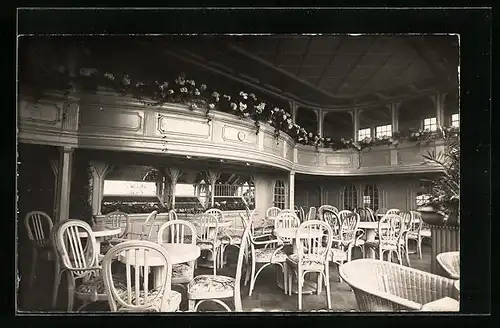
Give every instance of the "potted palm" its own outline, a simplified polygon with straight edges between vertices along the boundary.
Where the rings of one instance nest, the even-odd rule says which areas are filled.
[[[431,225],[443,225],[454,226],[459,225],[459,210],[460,188],[460,140],[457,128],[447,128],[443,127],[439,131],[442,135],[444,143],[444,150],[438,153],[429,151],[424,157],[427,162],[440,166],[442,169],[442,174],[434,180],[428,180],[431,184],[431,188],[430,193],[425,205],[419,209],[422,215],[422,220]]]
[[[444,150],[439,153],[435,152],[428,152],[424,157],[428,162],[436,164],[442,168],[442,174],[438,176],[435,180],[429,181],[431,184],[431,188],[428,200],[424,206],[418,209],[422,216],[422,220],[429,225],[431,232],[431,268],[432,272],[439,274],[439,267],[436,260],[437,255],[444,252],[455,251],[459,251],[460,245],[460,208],[459,204],[460,196],[460,144],[459,131],[454,128],[441,128],[440,130],[444,143]]]

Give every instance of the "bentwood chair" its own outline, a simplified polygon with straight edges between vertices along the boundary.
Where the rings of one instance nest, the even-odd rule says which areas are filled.
[[[411,215],[412,215],[413,221],[418,227],[417,233],[412,233],[408,235],[408,239],[411,240],[416,240],[417,246],[417,252],[420,260],[421,258],[422,260],[422,240],[425,238],[431,238],[431,231],[429,228],[425,227],[421,217],[421,213],[420,213],[416,211],[410,211]]]
[[[306,220],[316,220],[317,212],[317,211],[316,207],[310,207],[307,215]]]
[[[288,275],[287,283],[288,285],[286,289],[291,296],[293,274],[297,276],[298,292],[298,310],[302,311],[302,290],[304,283],[305,273],[318,273],[324,280],[326,288],[327,305],[330,310],[331,308],[330,283],[329,280],[329,265],[330,251],[332,243],[333,232],[328,223],[318,220],[308,220],[300,225],[296,233],[297,253],[288,256],[286,264]],[[317,289],[318,295],[320,292],[319,283]]]
[[[444,269],[448,276],[452,279],[460,279],[460,254],[457,250],[452,252],[447,252],[438,254],[436,258],[440,266]]]
[[[218,257],[221,245],[221,241],[219,237],[219,221],[214,215],[205,213],[199,213],[201,214],[196,214],[192,222],[196,228],[197,232],[196,244],[200,247],[201,251],[210,252],[212,256],[213,260],[213,272],[216,276]]]
[[[378,227],[378,240],[368,241],[364,244],[377,250],[379,255],[379,259],[382,260],[384,259],[383,255],[388,251],[388,260],[391,261],[393,253],[395,253],[400,264],[402,263],[402,259],[400,249],[400,245],[401,237],[404,231],[403,222],[401,216],[394,214],[387,214],[379,220]]]
[[[298,228],[300,225],[300,221],[296,215],[291,213],[287,213],[281,214],[281,213],[275,218],[274,223],[274,229],[283,228]],[[292,244],[292,239],[286,238],[282,238],[283,242],[288,245]]]
[[[131,236],[134,235],[139,237],[139,240],[147,240],[151,241],[154,236],[155,236],[153,232],[154,228],[154,225],[158,212],[157,210],[153,210],[148,216],[141,226],[141,231],[140,233],[130,232],[127,234]]]
[[[103,259],[103,279],[108,301],[112,312],[174,312],[178,310],[181,302],[181,294],[175,291],[171,290],[171,267],[168,254],[164,248],[154,242],[131,240],[119,244],[110,249]],[[118,268],[118,266],[113,265],[117,258],[125,258],[125,281],[118,281],[113,274]],[[156,286],[151,286],[148,275],[143,273],[150,271],[149,269],[160,270],[159,281],[154,282]],[[148,265],[148,257],[155,257],[155,263],[154,267]]]
[[[101,252],[104,254],[113,246],[119,243],[126,241],[128,236],[130,225],[130,219],[128,214],[117,210],[109,213],[104,217],[104,223],[105,227],[110,229],[117,228],[121,228],[121,233],[117,236],[106,241],[101,244]]]
[[[56,233],[56,247],[62,263],[62,269],[59,274],[67,273],[68,283],[68,305],[67,310],[72,312],[75,298],[83,301],[83,305],[76,310],[79,311],[86,305],[91,302],[102,301],[108,301],[108,296],[105,290],[101,272],[101,268],[97,262],[97,255],[99,251],[96,248],[96,242],[90,225],[83,221],[79,220],[68,220],[61,223]],[[117,285],[122,286],[120,277],[116,276]],[[81,281],[80,285],[76,286],[77,281]]]
[[[48,214],[40,211],[33,211],[26,214],[24,222],[32,248],[32,259],[29,280],[29,285],[31,289],[35,279],[36,266],[39,261],[39,251],[44,258],[49,259],[54,256],[53,250],[50,237],[53,226],[52,220]]]
[[[215,274],[211,275],[200,275],[195,277],[188,285],[188,295],[189,311],[197,311],[200,305],[206,302],[213,302],[222,306],[226,311],[231,312],[231,308],[223,301],[232,297],[236,312],[242,312],[241,293],[241,278],[244,268],[243,263],[249,248],[249,236],[251,229],[251,224],[248,224],[244,231],[238,255],[237,266],[235,277],[224,276]]]
[[[319,207],[317,211],[317,215],[318,219],[322,219],[323,217],[323,212],[324,210],[328,210],[333,212],[338,213],[338,209],[335,207],[331,205],[323,205]]]

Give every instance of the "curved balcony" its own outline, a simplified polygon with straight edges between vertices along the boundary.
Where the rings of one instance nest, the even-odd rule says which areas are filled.
[[[203,109],[191,110],[185,105],[171,104],[155,107],[145,105],[132,98],[118,97],[114,94],[101,92],[96,95],[83,95],[80,99],[72,98],[67,99],[56,94],[37,102],[21,98],[19,109],[19,141],[23,142],[82,148],[149,153],[159,153],[221,159],[276,168],[303,174],[340,176],[364,175],[394,173],[420,173],[440,170],[439,168],[423,162],[422,154],[427,152],[429,148],[439,152],[442,146],[438,143],[423,147],[417,143],[403,143],[397,147],[389,146],[377,146],[363,151],[347,150],[334,151],[326,148],[317,149],[312,146],[296,145],[288,135],[281,133],[279,137],[274,137],[274,128],[262,123],[258,135],[253,121],[238,118],[230,114],[214,111],[209,112],[208,120]]]

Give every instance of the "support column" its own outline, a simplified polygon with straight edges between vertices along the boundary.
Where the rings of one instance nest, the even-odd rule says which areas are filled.
[[[392,123],[392,132],[399,131],[399,126],[398,122],[399,122],[398,118],[399,108],[401,104],[402,103],[391,103],[391,107]]]
[[[60,158],[58,162],[58,167],[57,171],[58,175],[57,180],[57,209],[56,218],[57,222],[70,219],[69,218],[70,194],[71,188],[72,162],[73,154],[74,149],[70,147],[62,147],[60,151]]]
[[[298,107],[295,101],[291,101],[290,104],[291,110],[291,114],[293,123],[296,123],[296,117],[298,109]]]
[[[183,173],[183,171],[179,169],[173,168],[167,168],[165,171],[166,175],[170,178],[172,198],[171,209],[175,209],[175,195],[176,185],[178,180],[181,176]]]
[[[215,189],[215,184],[218,179],[219,179],[220,175],[220,173],[219,172],[211,171],[209,170],[207,173],[207,179],[209,180],[211,187],[211,192],[210,206],[213,207],[215,202],[214,203]]]
[[[293,210],[295,205],[294,202],[295,192],[295,172],[293,171],[292,170],[289,174],[289,208]]]
[[[91,199],[92,209],[93,215],[101,215],[101,209],[103,194],[104,183],[106,175],[112,170],[111,165],[105,163],[94,161],[90,161],[90,168],[92,176],[92,192]]]
[[[320,195],[319,200],[320,202],[319,206],[321,206],[325,204],[324,199],[324,188],[321,184],[319,187]]]
[[[354,108],[352,112],[354,129],[354,138],[353,138],[355,142],[358,142],[359,136],[358,137],[359,125],[359,117],[358,108]]]
[[[318,112],[318,133],[320,137],[323,137],[323,110],[319,109]]]
[[[440,93],[434,95],[432,95],[431,98],[436,108],[436,122],[438,127],[440,127],[445,124],[444,119],[444,102],[446,94]]]
[[[59,169],[58,165],[58,160],[51,160],[50,162],[52,170],[54,174],[54,178],[55,182],[54,183],[54,196],[53,213],[53,217],[54,217],[56,221],[58,217],[58,207],[59,203],[58,194],[58,173]]]

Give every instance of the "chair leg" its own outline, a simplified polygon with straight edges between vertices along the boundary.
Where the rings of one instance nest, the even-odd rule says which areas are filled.
[[[29,281],[29,285],[30,289],[32,288],[35,278],[36,267],[37,263],[38,255],[38,251],[36,247],[33,247],[33,252],[30,275]]]
[[[213,266],[213,272],[214,276],[216,275],[217,265],[217,257],[220,249],[219,249],[215,248],[217,249],[212,250]]]
[[[323,281],[322,282],[323,277],[321,273],[318,273],[317,284],[317,289],[316,287],[317,295],[320,295],[322,291],[322,287]]]
[[[327,303],[328,309],[331,309],[332,307],[331,300],[330,285],[329,276],[329,272],[328,265],[325,270],[325,282],[327,298]]]
[[[288,275],[288,270],[286,262],[283,265],[282,269],[283,271],[283,282],[284,292],[286,296],[288,292],[288,283],[287,279]]]
[[[188,310],[190,311],[194,311],[196,303],[196,301],[194,300],[189,299],[188,302]]]
[[[252,260],[251,276],[250,280],[249,295],[250,297],[252,294],[252,292],[254,288],[256,278],[255,276],[256,264],[255,260]]]
[[[422,239],[420,236],[417,241],[417,250],[419,258],[420,259],[422,259]]]
[[[411,267],[409,256],[409,240],[410,239],[406,238],[405,251],[406,249],[406,260],[409,267]]]
[[[302,272],[297,272],[298,288],[298,310],[301,311],[302,309],[302,294],[303,278],[304,280]]]
[[[75,290],[75,281],[70,271],[67,272],[68,280],[68,304],[67,311],[69,312],[73,311],[74,302]]]
[[[55,308],[57,303],[58,293],[60,283],[62,272],[60,272],[60,263],[56,257],[55,262],[55,274],[53,286],[52,303],[52,308]]]

